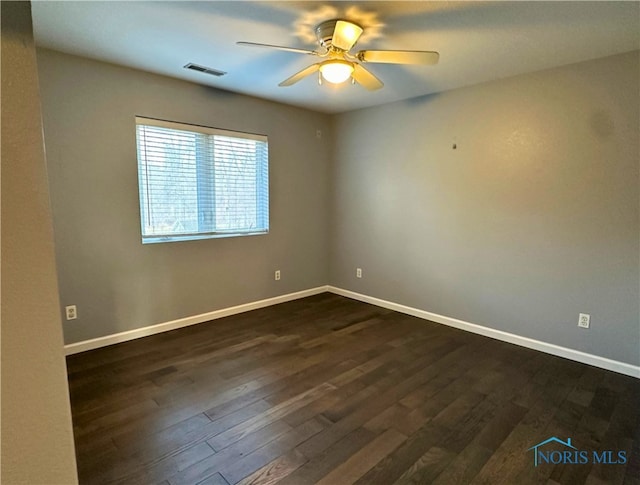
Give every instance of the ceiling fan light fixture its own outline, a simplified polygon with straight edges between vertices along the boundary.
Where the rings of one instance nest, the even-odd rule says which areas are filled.
[[[363,63],[410,64],[424,65],[437,64],[440,55],[434,51],[378,50],[362,50],[358,52],[351,52],[364,30],[361,26],[347,20],[333,19],[322,22],[316,26],[315,31],[320,51],[242,41],[237,43],[241,45],[270,48],[294,53],[312,55],[325,60],[310,65],[291,76],[277,85],[283,87],[290,86],[310,75],[317,73],[319,85],[325,80],[333,84],[341,84],[351,78],[352,84],[358,84],[370,91],[381,89],[385,84],[361,64]]]
[[[330,60],[322,63],[319,68],[323,78],[330,83],[339,84],[350,78],[354,69],[353,64],[347,61],[341,60]]]

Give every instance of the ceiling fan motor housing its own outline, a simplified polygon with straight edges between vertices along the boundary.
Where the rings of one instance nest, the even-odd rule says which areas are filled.
[[[318,25],[315,30],[319,44],[328,50],[332,45],[332,40],[337,22],[341,19],[333,19],[322,22]],[[342,22],[347,22],[354,25],[359,26],[353,22],[342,20]]]

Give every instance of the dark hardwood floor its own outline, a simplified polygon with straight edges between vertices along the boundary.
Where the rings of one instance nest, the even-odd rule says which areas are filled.
[[[438,483],[536,483],[563,484],[640,483],[640,380],[443,326],[327,293],[69,357],[68,371],[80,483],[183,484],[235,485],[256,484],[303,485]],[[533,446],[552,436],[571,443],[579,450],[626,453],[626,464],[543,463],[534,468]],[[567,449],[556,443],[546,445],[556,458]]]

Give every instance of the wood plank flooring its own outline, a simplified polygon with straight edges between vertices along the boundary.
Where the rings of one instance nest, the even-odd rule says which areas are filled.
[[[117,484],[302,485],[456,483],[640,484],[640,380],[465,332],[327,293],[68,357],[68,369],[79,477],[82,484]],[[579,450],[625,450],[626,464],[542,464],[534,468],[532,446],[552,436],[571,440]]]

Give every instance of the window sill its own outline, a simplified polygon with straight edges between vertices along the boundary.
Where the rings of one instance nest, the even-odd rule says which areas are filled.
[[[179,235],[165,236],[142,236],[142,244],[150,244],[187,241],[236,237],[249,236],[264,235],[268,234],[269,230],[261,230],[253,232],[216,233],[200,234]]]

